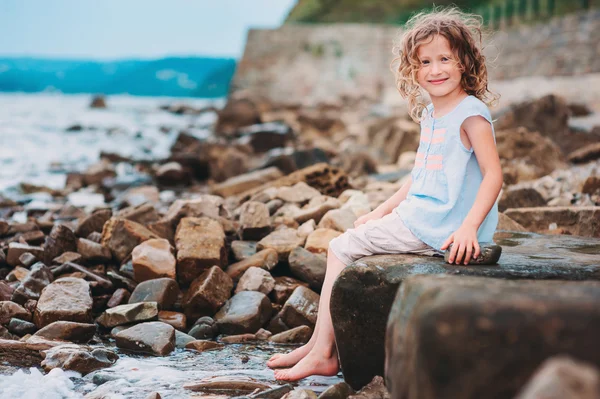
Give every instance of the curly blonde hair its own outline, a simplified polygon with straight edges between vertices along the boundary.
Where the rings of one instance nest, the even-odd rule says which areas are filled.
[[[481,16],[465,13],[454,7],[435,8],[431,11],[419,13],[409,19],[405,26],[399,45],[394,46],[394,53],[399,55],[391,62],[391,68],[394,73],[396,86],[402,97],[408,99],[409,114],[414,121],[419,122],[423,111],[427,106],[422,98],[422,90],[417,81],[417,73],[421,65],[418,55],[419,46],[433,39],[434,35],[440,35],[448,40],[462,74],[461,85],[467,94],[472,95],[489,105],[494,105],[500,96],[488,90],[488,77],[485,57],[482,53],[482,39]]]

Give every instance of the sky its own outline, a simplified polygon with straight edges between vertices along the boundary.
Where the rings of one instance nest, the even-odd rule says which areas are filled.
[[[68,0],[0,0],[0,56],[30,56],[54,58],[76,58],[110,60],[128,58],[152,59],[167,56],[209,56],[241,58],[248,28],[275,28],[281,24],[297,0]]]

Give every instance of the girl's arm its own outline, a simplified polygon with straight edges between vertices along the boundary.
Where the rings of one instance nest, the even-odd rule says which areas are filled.
[[[465,131],[476,156],[483,178],[474,203],[462,224],[444,243],[441,249],[445,250],[450,244],[454,242],[448,261],[458,264],[464,260],[465,266],[474,257],[479,256],[480,249],[477,237],[477,230],[493,206],[501,189],[503,180],[499,157],[494,140],[491,124],[481,116],[467,118],[461,126]]]
[[[400,189],[384,202],[381,204],[374,210],[367,214],[362,216],[355,221],[354,228],[370,220],[378,219],[392,212],[406,197],[411,186],[412,180],[409,176],[409,179],[404,183]]]

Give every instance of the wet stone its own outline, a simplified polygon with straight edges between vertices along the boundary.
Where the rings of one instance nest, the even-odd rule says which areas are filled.
[[[192,320],[202,316],[212,315],[230,298],[233,287],[233,282],[230,277],[217,266],[214,266],[207,270],[194,280],[182,300],[182,306],[187,317]]]
[[[269,340],[271,342],[283,344],[304,344],[308,342],[312,336],[313,330],[309,327],[305,325],[302,325],[283,332],[277,334],[270,337]]]
[[[279,261],[279,257],[277,251],[271,248],[267,248],[262,250],[247,258],[236,263],[229,265],[226,270],[226,273],[231,277],[233,281],[237,282],[248,269],[252,267],[257,267],[269,271],[275,267]]]
[[[359,391],[354,394],[349,396],[348,399],[390,399],[391,396],[386,387],[384,379],[380,376],[375,376],[370,382]]]
[[[276,304],[284,304],[293,293],[297,287],[301,286],[308,287],[308,284],[288,276],[280,276],[275,278],[275,286],[271,296]]]
[[[36,325],[28,321],[23,320],[16,318],[12,318],[8,324],[8,331],[20,337],[24,336],[24,335],[36,333],[37,329]]]
[[[271,315],[271,304],[268,298],[264,294],[254,291],[244,291],[235,295],[229,300],[224,305],[215,316],[215,320],[218,326],[220,333],[231,335],[250,333],[254,333],[264,325],[269,319]]]
[[[241,261],[248,258],[252,256],[256,253],[257,242],[253,241],[243,241],[235,240],[231,242],[231,251],[235,260],[237,261]]]
[[[49,324],[36,332],[34,335],[42,337],[51,340],[61,340],[79,343],[87,343],[92,339],[97,329],[96,324],[81,323],[66,321],[57,321]]]
[[[247,333],[246,334],[232,335],[227,336],[220,338],[220,341],[224,343],[231,344],[235,344],[251,342],[257,341],[257,338],[255,334]]]
[[[132,252],[132,262],[134,274],[134,280],[140,282],[163,277],[167,277],[172,279],[176,279],[176,260],[173,254],[174,250],[167,239],[149,239],[134,248]]]
[[[65,252],[77,252],[77,238],[75,234],[71,229],[64,225],[57,224],[53,227],[51,232],[46,238],[44,246],[44,255],[43,259],[46,264],[51,264],[53,259]]]
[[[88,238],[91,233],[96,232],[101,233],[104,225],[112,216],[112,211],[109,209],[102,209],[94,212],[90,215],[82,219],[79,223],[74,233],[79,237]]]
[[[172,326],[178,330],[186,330],[187,318],[183,313],[171,311],[159,311],[158,316],[158,321],[163,322]]]
[[[223,267],[227,264],[227,255],[225,247],[225,233],[221,224],[214,220],[207,217],[196,218],[190,217],[186,217],[181,220],[177,228],[175,238],[175,242],[177,250],[177,276],[180,283],[185,286],[190,285],[194,279],[207,269],[215,265]]]
[[[314,391],[306,389],[296,389],[284,395],[281,399],[317,399],[317,396]]]
[[[158,307],[156,302],[142,302],[133,304],[121,305],[107,310],[96,320],[99,324],[106,328],[116,327],[117,326],[130,323],[152,320],[156,319],[158,315]]]
[[[164,310],[168,310],[172,308],[177,299],[180,294],[180,290],[176,281],[170,278],[156,278],[158,279],[148,280],[137,285],[130,297],[128,303],[132,304],[140,302],[156,302],[159,309]]]
[[[257,291],[267,295],[272,291],[275,285],[275,281],[269,272],[257,267],[250,267],[240,279],[237,285],[235,292],[238,293],[242,291]]]
[[[175,332],[176,340],[176,344],[175,344],[177,349],[184,349],[186,345],[190,342],[194,341],[196,338],[195,338],[176,329]]]
[[[65,344],[48,349],[42,352],[44,359],[41,364],[47,372],[55,368],[60,368],[64,370],[73,370],[85,375],[95,370],[110,367],[118,360],[118,355],[111,351],[103,348],[93,348],[85,346],[81,346],[72,344]]]
[[[66,277],[57,280],[47,286],[43,291],[37,303],[34,315],[34,322],[40,328],[59,320],[84,323],[88,323],[92,321],[92,305],[93,303],[90,292],[90,284],[85,280],[76,278]]]
[[[600,353],[592,350],[600,333],[600,308],[596,305],[600,299],[600,282],[533,281],[529,280],[514,281],[486,278],[420,275],[407,278],[396,296],[390,315],[386,337],[386,379],[393,397],[401,397],[415,390],[418,383],[424,399],[453,396],[469,398],[483,397],[513,397],[543,361],[554,354],[563,354],[591,364],[600,364]],[[438,375],[448,376],[442,382]],[[498,373],[509,368],[511,373]],[[479,384],[467,383],[474,380]]]
[[[318,399],[344,399],[348,398],[348,396],[353,394],[354,390],[348,384],[344,382],[340,382],[331,386],[324,391],[319,395]]]
[[[324,255],[311,252],[304,248],[298,247],[291,252],[288,260],[292,275],[302,281],[306,282],[314,290],[320,291],[325,277],[326,267],[327,261]]]
[[[51,283],[54,279],[53,275],[49,268],[42,263],[39,262],[32,266],[29,272],[14,291],[12,296],[12,300],[23,305],[27,300],[32,299],[36,300],[40,298],[40,295],[43,289]]]
[[[126,289],[122,288],[118,288],[112,295],[107,304],[107,308],[111,308],[115,307],[119,305],[128,303],[131,294]]]
[[[0,301],[0,325],[7,325],[12,318],[17,318],[29,321],[31,320],[31,314],[25,308],[14,302],[8,301]]]
[[[248,201],[241,206],[240,225],[240,232],[243,240],[260,240],[271,232],[271,221],[269,211],[267,207],[264,203],[252,201]]]
[[[129,350],[136,352],[145,353],[157,356],[165,356],[172,352],[175,348],[175,329],[169,325],[158,321],[156,322],[147,322],[136,325],[118,333],[115,337],[116,343],[119,348]]]
[[[130,254],[135,247],[146,240],[153,238],[158,238],[156,235],[142,225],[132,221],[113,217],[105,223],[102,234],[102,239],[101,244],[110,249],[113,256],[119,263],[123,262]]]
[[[224,347],[224,345],[223,344],[212,341],[202,340],[195,340],[186,344],[185,348],[199,352],[203,352],[209,350],[219,349]]]
[[[205,316],[198,319],[189,331],[188,334],[193,337],[197,339],[212,339],[218,335],[218,327],[215,321],[211,317]]]
[[[295,248],[303,245],[305,240],[303,237],[299,237],[296,229],[284,228],[273,232],[258,242],[257,247],[258,252],[268,248],[274,249],[277,253],[280,261],[287,261],[290,252]]]
[[[77,252],[81,255],[84,262],[91,263],[103,263],[107,262],[111,260],[112,256],[110,249],[101,245],[101,244],[82,238],[77,239]]]
[[[290,297],[286,302],[280,312],[281,319],[285,324],[291,328],[303,325],[309,326],[314,329],[318,311],[319,295],[308,288],[299,285],[294,291]]]

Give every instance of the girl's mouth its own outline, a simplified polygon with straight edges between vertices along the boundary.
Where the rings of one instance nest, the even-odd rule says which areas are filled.
[[[444,83],[447,79],[446,77],[446,79],[432,80],[428,81],[432,84],[436,85]]]

